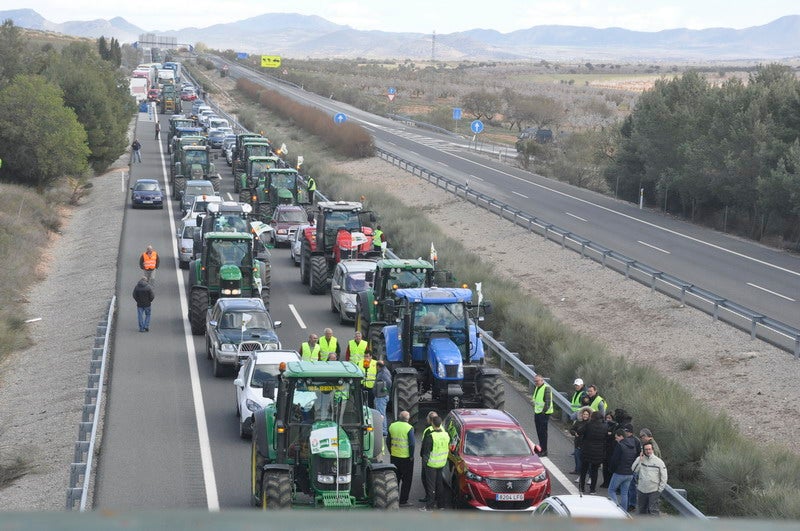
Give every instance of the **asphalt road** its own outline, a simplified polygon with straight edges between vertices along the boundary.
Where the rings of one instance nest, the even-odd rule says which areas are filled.
[[[118,258],[120,265],[118,282],[119,312],[113,342],[111,380],[95,487],[94,508],[110,510],[208,508],[212,510],[249,507],[249,443],[238,436],[233,377],[214,378],[205,351],[204,338],[191,336],[186,315],[186,273],[177,267],[174,231],[180,213],[175,211],[175,202],[168,200],[163,211],[126,210]],[[299,280],[299,269],[293,266],[287,249],[273,249],[271,311],[273,319],[283,321],[278,333],[284,347],[297,349],[312,331],[319,333],[326,327],[331,327],[343,342],[352,336],[353,328],[339,325],[336,316],[330,312],[329,296],[312,296]],[[136,132],[142,145],[142,163],[131,165],[131,185],[137,178],[158,178],[167,193],[167,156],[164,144],[168,127],[167,117],[161,116],[164,140],[154,141],[154,123],[146,113],[140,113]],[[147,244],[153,244],[162,260],[155,279],[155,297],[150,333],[138,333],[136,310],[130,293],[141,275],[137,260]],[[556,469],[572,470],[571,444],[554,424],[551,429],[549,458],[542,458],[553,476],[553,493],[564,493],[575,487]],[[529,397],[507,385],[507,410],[518,418],[535,441]],[[221,158],[215,162],[223,178],[223,196],[233,192],[230,169]],[[423,493],[417,470],[410,500],[421,498]],[[297,320],[291,306],[302,319]]]

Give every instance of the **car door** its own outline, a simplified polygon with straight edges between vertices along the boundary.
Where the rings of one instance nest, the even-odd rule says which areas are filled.
[[[341,312],[341,292],[344,288],[343,284],[344,282],[344,275],[342,267],[337,267],[334,273],[331,284],[331,296],[334,302],[335,307]]]
[[[236,380],[241,380],[242,386],[236,386],[236,398],[237,408],[239,408],[240,414],[245,414],[241,410],[240,405],[246,390],[249,383],[253,362],[253,358],[251,357],[246,360],[244,364],[240,367]]]
[[[446,464],[443,472],[444,482],[452,488],[452,479],[456,477],[461,464],[462,459],[460,455],[460,448],[462,428],[461,424],[454,415],[448,415],[444,423],[445,430],[450,437],[450,450]]]

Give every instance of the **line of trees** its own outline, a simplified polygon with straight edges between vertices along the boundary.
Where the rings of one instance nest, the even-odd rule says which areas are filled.
[[[116,48],[111,44],[107,61],[100,56],[99,48],[88,42],[71,42],[58,51],[50,43],[36,48],[9,19],[0,24],[0,157],[4,161],[0,170],[0,179],[45,189],[66,175],[80,176],[91,170],[101,171],[119,157],[127,146],[127,128],[136,104],[129,95],[127,78],[118,68]]]

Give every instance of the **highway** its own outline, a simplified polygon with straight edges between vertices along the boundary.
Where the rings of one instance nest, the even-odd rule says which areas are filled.
[[[111,378],[94,493],[94,509],[105,510],[206,508],[212,510],[249,507],[249,477],[250,443],[238,437],[232,376],[215,379],[205,352],[204,338],[191,336],[187,319],[186,273],[177,267],[175,229],[180,212],[175,210],[177,203],[167,199],[163,212],[126,209],[118,258],[120,264],[117,295],[120,302],[113,341]],[[312,296],[300,282],[299,271],[291,262],[288,249],[273,249],[271,311],[273,319],[283,321],[278,333],[284,347],[297,349],[311,331],[319,333],[326,327],[334,328],[334,334],[343,342],[352,337],[353,327],[341,326],[330,311],[328,296]],[[158,178],[169,198],[166,146],[167,117],[161,116],[162,141],[154,140],[154,121],[145,113],[138,114],[137,136],[142,144],[142,163],[131,165],[130,184],[139,178]],[[138,333],[135,304],[130,293],[141,275],[137,260],[147,244],[152,244],[162,259],[155,280],[155,295],[150,333]],[[557,469],[572,470],[571,444],[554,424],[551,429],[549,458],[542,459],[553,475],[553,493],[574,492],[574,484]],[[519,418],[534,441],[535,435],[529,397],[506,385],[507,410]],[[232,176],[223,158],[215,161],[223,179],[223,195],[229,200],[233,191]],[[422,488],[417,471],[410,500],[422,497]],[[292,308],[302,319],[296,319]]]
[[[468,150],[469,141],[420,129],[378,116],[257,74],[234,63],[229,63],[231,78],[243,77],[289,95],[298,100],[318,107],[331,115],[342,112],[351,120],[363,125],[374,137],[377,146],[440,174],[507,203],[512,206],[604,246],[796,328],[800,328],[800,258],[768,247],[674,219],[649,210],[640,210],[634,205],[526,172]]]

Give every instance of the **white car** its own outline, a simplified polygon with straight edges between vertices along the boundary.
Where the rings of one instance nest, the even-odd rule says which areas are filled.
[[[629,514],[610,499],[602,496],[590,495],[559,495],[545,498],[532,513],[534,517],[546,516],[555,517],[580,518],[628,519],[632,517]]]
[[[332,276],[331,289],[331,311],[339,314],[339,320],[341,324],[355,320],[356,314],[356,304],[357,292],[368,290],[369,284],[366,280],[366,273],[375,269],[375,261],[371,260],[355,259],[351,260],[343,260],[337,264]]]
[[[253,351],[249,357],[242,365],[234,382],[236,398],[237,417],[239,417],[239,429],[240,437],[246,438],[252,435],[253,413],[265,407],[274,401],[277,395],[279,368],[280,364],[300,360],[300,356],[296,351],[290,350]]]
[[[207,210],[208,203],[220,203],[224,200],[218,195],[200,195],[195,197],[190,208],[186,212],[182,220],[193,220],[196,224],[196,220],[199,214],[204,214]]]
[[[307,224],[299,226],[290,241],[290,256],[293,262],[296,267],[300,265],[304,230],[312,225]]]
[[[182,270],[188,268],[189,263],[192,258],[193,250],[193,241],[194,235],[200,228],[196,226],[195,220],[185,220],[181,221],[176,235],[179,254],[179,266]]]

